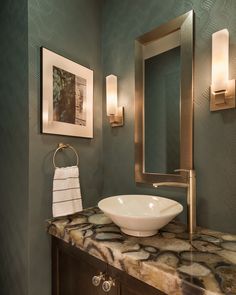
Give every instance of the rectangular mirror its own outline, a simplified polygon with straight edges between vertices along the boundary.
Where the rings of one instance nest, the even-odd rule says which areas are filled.
[[[183,174],[174,174],[174,169],[192,169],[193,164],[192,159],[193,133],[192,129],[193,115],[193,10],[181,16],[180,16],[138,38],[135,42],[135,156],[135,172],[136,182],[143,183],[153,183],[166,181],[175,182],[186,182]]]

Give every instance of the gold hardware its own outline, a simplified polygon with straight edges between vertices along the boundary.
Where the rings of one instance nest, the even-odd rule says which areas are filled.
[[[117,111],[115,115],[109,115],[109,122],[111,125],[111,127],[119,127],[124,125],[124,107],[117,107]]]
[[[55,151],[53,157],[53,162],[54,168],[58,168],[57,167],[55,163],[55,157],[58,151],[62,149],[68,148],[72,149],[76,156],[76,166],[78,166],[79,160],[78,154],[74,147],[70,146],[72,145],[61,143],[60,144],[59,142],[58,147]]]
[[[98,286],[99,286],[102,280],[105,280],[105,275],[101,272],[100,271],[99,275],[95,276],[93,276],[92,280],[92,284],[97,287]]]
[[[190,169],[178,169],[174,171],[177,172],[187,172],[188,174],[187,183],[169,182],[167,182],[153,183],[153,187],[157,188],[162,186],[173,187],[180,187],[187,188],[187,217],[188,231],[191,235],[192,234],[196,232],[196,175],[194,170]]]
[[[58,148],[62,149],[65,148],[69,147],[69,144],[59,143],[58,146]]]
[[[104,281],[102,285],[102,287],[103,291],[107,293],[108,292],[110,291],[113,286],[115,286],[115,280],[110,277],[109,276],[109,280]]]
[[[236,107],[235,94],[235,80],[229,80],[227,84],[227,89],[222,91],[217,91],[213,92],[211,86],[210,89],[211,96],[210,99],[210,109],[211,111],[215,111],[227,109],[234,108]]]

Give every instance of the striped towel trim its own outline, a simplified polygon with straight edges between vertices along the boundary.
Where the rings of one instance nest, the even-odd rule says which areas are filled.
[[[73,167],[57,168],[56,167],[53,182],[53,203],[52,205],[53,217],[63,216],[75,213],[80,211],[83,209],[81,195],[79,179],[79,170],[77,166],[71,166]]]
[[[60,178],[55,178],[52,180],[61,180],[74,179],[78,179],[78,176],[74,176],[76,177],[72,177]]]
[[[52,203],[54,204],[66,202],[72,202],[76,200],[81,200],[81,198],[76,198],[72,199],[69,199],[61,201],[56,201]]]
[[[67,191],[71,190],[80,189],[80,187],[71,187],[73,188],[59,189],[53,190],[53,192],[63,191]]]

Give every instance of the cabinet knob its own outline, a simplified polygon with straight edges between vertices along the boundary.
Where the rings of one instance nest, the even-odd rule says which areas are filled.
[[[104,281],[102,285],[102,288],[104,292],[109,292],[111,290],[112,286],[115,286],[115,280],[110,277],[109,280]]]
[[[92,284],[95,286],[99,286],[99,285],[101,281],[101,280],[105,280],[105,275],[104,274],[100,272],[100,274],[95,276],[93,276],[92,280]]]

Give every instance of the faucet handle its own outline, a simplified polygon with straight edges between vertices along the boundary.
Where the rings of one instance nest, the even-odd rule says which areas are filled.
[[[195,171],[192,169],[175,169],[174,172],[187,172],[188,173],[188,177],[190,178],[194,176],[195,176]]]

